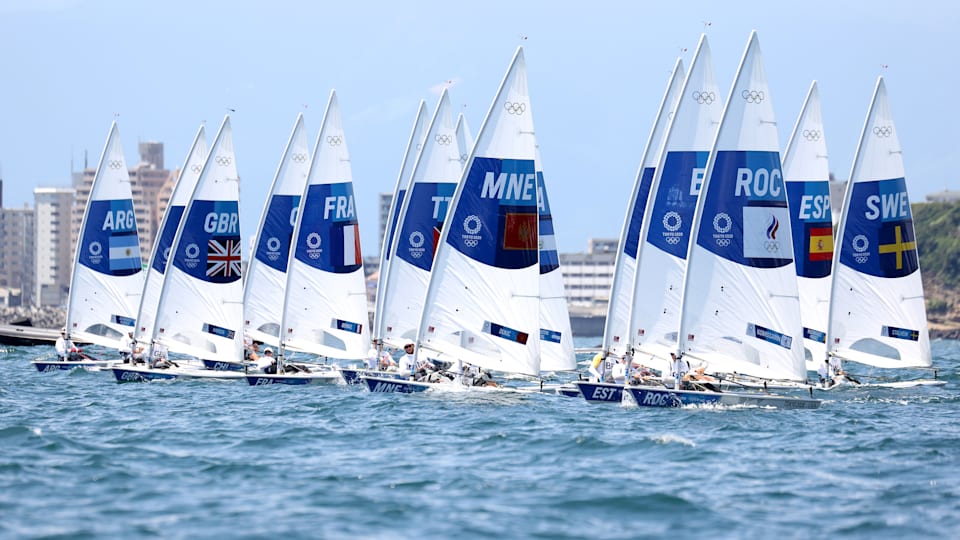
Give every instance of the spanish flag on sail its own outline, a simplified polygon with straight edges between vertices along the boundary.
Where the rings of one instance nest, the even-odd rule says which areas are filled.
[[[809,231],[809,260],[814,261],[828,261],[832,259],[833,255],[833,244],[832,227],[812,227]]]

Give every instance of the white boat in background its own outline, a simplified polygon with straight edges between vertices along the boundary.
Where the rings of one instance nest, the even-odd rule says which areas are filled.
[[[700,366],[715,374],[741,374],[771,381],[806,382],[798,293],[786,193],[782,177],[776,123],[756,32],[752,32],[736,75],[707,165],[693,220],[681,306],[678,339],[679,348],[693,368]],[[772,401],[766,393],[697,391],[722,404],[769,406],[784,408],[817,408],[821,402],[810,398],[792,397]],[[628,387],[630,396],[639,406],[670,406],[675,398],[682,404],[698,404],[699,396],[663,389],[655,391],[642,387]]]
[[[242,321],[241,242],[239,212],[239,179],[235,160],[230,119],[228,114],[224,119],[211,147],[174,240],[170,259],[160,295],[151,343],[155,342],[172,352],[202,360],[208,360],[228,366],[242,361]],[[159,370],[149,367],[112,367],[117,381],[189,378],[202,369],[198,362],[177,361],[182,365]],[[209,370],[200,376],[207,378],[236,378],[236,373]]]
[[[168,205],[160,225],[159,233],[153,246],[136,320],[135,341],[149,349],[153,333],[153,328],[168,261],[176,234],[188,203],[198,180],[207,156],[207,145],[205,137],[205,128],[202,124],[197,132],[185,161],[179,172],[178,178],[170,197]]]
[[[831,210],[829,164],[817,84],[815,80],[811,85],[797,121],[783,154],[782,171],[788,197],[802,320],[806,367],[810,371],[816,371],[824,360],[826,351],[825,340],[829,307],[831,267],[834,241]]]
[[[829,321],[826,334],[827,354],[844,360],[881,368],[931,367],[932,363],[923,289],[912,216],[905,176],[901,148],[889,105],[883,77],[877,83],[862,132],[847,186],[837,236],[838,242],[833,257],[833,280],[831,288]]]
[[[552,214],[545,182],[539,146],[536,151],[535,167],[537,180],[540,289],[540,372],[574,371],[578,368],[574,348],[572,331],[567,299],[564,287]]]
[[[480,130],[447,213],[448,217],[439,240],[417,339],[418,347],[485,369],[537,377],[540,371],[540,322],[538,226],[536,169],[536,143],[522,47],[518,48]],[[406,392],[426,389],[432,385],[366,377],[361,377],[371,392]]]
[[[684,78],[683,62],[678,57],[670,77],[641,157],[639,170],[636,176],[620,233],[601,348],[604,355],[622,357],[637,341],[631,337],[630,323],[634,300],[635,278],[641,231],[652,184],[668,124],[675,115]],[[611,364],[604,369],[612,369],[612,360],[606,359]],[[646,299],[648,291],[644,289],[643,294]],[[657,296],[650,291],[650,296]]]
[[[443,89],[427,130],[422,149],[418,154],[411,172],[397,221],[396,234],[386,256],[391,262],[380,274],[383,296],[379,321],[382,325],[380,339],[386,344],[399,348],[406,342],[416,339],[438,243],[450,203],[462,173],[460,158],[461,152],[457,139],[448,90]]]
[[[330,359],[357,360],[366,358],[370,342],[365,283],[360,246],[359,227],[355,207],[351,166],[336,91],[331,92],[313,153],[306,186],[301,198],[295,227],[283,301],[277,373],[248,375],[247,380],[251,385],[278,384],[337,384],[343,380],[338,371],[330,366],[301,364],[299,370],[287,369],[287,351],[300,351]]]
[[[662,148],[656,158],[649,198],[640,231],[629,325],[631,344],[637,348],[636,360],[665,374],[669,374],[669,354],[678,348],[677,330],[680,320],[681,300],[694,215],[707,164],[723,111],[722,95],[715,79],[711,50],[706,36],[702,35],[683,83],[677,103],[664,135]]]
[[[291,240],[298,212],[300,199],[305,187],[310,165],[309,144],[304,126],[303,115],[299,114],[285,148],[266,199],[254,243],[254,253],[247,267],[243,293],[244,331],[248,338],[279,346],[281,316],[278,299],[283,297],[287,279],[287,272]]]
[[[379,264],[375,309],[374,314],[373,338],[382,345],[382,340],[385,329],[382,318],[386,282],[383,278],[386,274],[391,261],[391,255],[390,251],[401,208],[405,198],[411,172],[421,149],[426,135],[428,119],[425,102],[421,100],[418,107],[415,119],[401,164],[395,186],[391,204],[391,209],[382,242]]]
[[[116,122],[113,122],[97,167],[84,214],[76,247],[67,306],[65,330],[67,338],[80,343],[89,343],[117,349],[127,333],[134,330],[136,311],[144,284],[137,226],[134,210],[130,180]],[[99,361],[83,354],[83,361],[61,361],[57,359],[38,359],[32,362],[39,371],[104,366],[109,360]]]

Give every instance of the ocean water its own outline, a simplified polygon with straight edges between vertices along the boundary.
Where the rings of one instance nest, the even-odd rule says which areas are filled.
[[[359,387],[256,387],[226,382],[117,384],[109,373],[85,372],[37,373],[28,361],[49,348],[11,349],[0,358],[0,538],[702,538],[960,538],[960,341],[936,341],[932,348],[943,387],[845,389],[823,394],[825,402],[820,410],[712,409],[632,409],[555,396],[475,392],[410,395],[372,394]]]

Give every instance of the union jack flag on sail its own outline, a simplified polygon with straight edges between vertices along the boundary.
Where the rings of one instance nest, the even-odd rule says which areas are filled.
[[[226,238],[222,239],[214,238],[208,240],[207,264],[206,277],[219,277],[228,278],[240,276],[241,270],[241,244],[239,238]]]

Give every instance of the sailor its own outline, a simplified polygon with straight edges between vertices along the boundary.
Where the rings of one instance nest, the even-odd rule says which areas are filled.
[[[129,331],[125,336],[121,338],[119,347],[118,349],[123,363],[131,363],[134,347],[133,331]]]
[[[832,378],[831,371],[832,371],[829,358],[827,358],[819,367],[817,371],[820,383],[824,388],[828,388],[834,384],[833,377]]]
[[[588,369],[591,376],[591,380],[594,382],[602,382],[604,377],[603,371],[604,367],[604,352],[600,351],[594,356]]]
[[[626,354],[625,356],[620,358],[618,362],[613,366],[611,373],[613,383],[622,384],[626,381],[627,359]]]
[[[75,345],[66,335],[66,328],[61,328],[60,337],[56,340],[55,347],[56,352],[60,360],[63,361],[69,360],[76,361],[80,359],[79,354],[80,350]]]
[[[261,371],[265,373],[276,373],[276,360],[272,348],[268,347],[263,350],[264,354],[254,361],[255,368],[257,371]]]
[[[398,371],[399,373],[413,377],[417,368],[416,358],[414,354],[415,349],[415,345],[412,341],[408,341],[404,344],[403,349],[405,354],[400,358]]]
[[[682,353],[679,354],[672,352],[670,353],[671,359],[671,373],[674,378],[674,389],[677,390],[681,389],[681,382],[684,376],[689,369],[687,362],[682,359]]]

